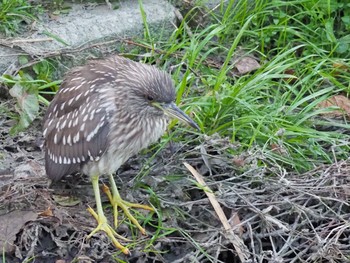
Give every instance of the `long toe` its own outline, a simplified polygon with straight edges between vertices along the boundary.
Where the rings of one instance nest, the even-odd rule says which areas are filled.
[[[135,203],[131,203],[122,199],[118,198],[113,198],[115,199],[114,202],[116,205],[116,206],[121,208],[126,216],[127,217],[128,217],[131,222],[138,228],[143,235],[146,235],[146,231],[145,230],[139,223],[135,217],[131,214],[129,209],[132,208],[140,208],[152,211],[154,211],[154,209],[153,208],[146,205],[143,205]]]
[[[124,254],[129,255],[130,253],[129,249],[121,244],[117,239],[117,238],[121,239],[125,241],[131,241],[120,235],[108,224],[107,219],[104,215],[98,215],[90,206],[87,210],[90,212],[97,221],[98,225],[97,226],[86,238],[90,238],[95,234],[100,231],[101,231],[105,232],[110,240],[111,240],[115,247],[122,251]]]
[[[129,209],[132,208],[138,208],[150,211],[155,211],[154,208],[150,207],[151,206],[136,203],[132,203],[124,200],[120,197],[118,190],[112,185],[113,195],[111,192],[108,186],[107,185],[103,185],[103,191],[108,197],[112,206],[113,206],[114,214],[114,224],[117,229],[118,225],[118,208],[120,207],[123,211],[124,213],[129,219],[140,231],[143,235],[147,235],[145,230],[139,223],[134,216],[130,213]]]

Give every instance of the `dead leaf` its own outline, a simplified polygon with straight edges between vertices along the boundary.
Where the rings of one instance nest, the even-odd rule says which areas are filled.
[[[272,143],[271,146],[271,150],[274,152],[284,156],[288,154],[287,153],[286,149],[284,149],[281,145],[274,143]]]
[[[334,61],[333,66],[336,70],[335,69],[332,73],[333,76],[337,76],[341,74],[343,74],[343,72],[349,72],[349,65],[345,64],[347,63],[339,62],[335,62]]]
[[[247,56],[238,59],[235,64],[235,66],[237,70],[239,75],[241,75],[246,74],[250,72],[258,69],[261,67],[259,63],[256,59],[252,57]]]
[[[324,101],[323,101],[317,105],[320,108],[339,107],[340,109],[338,110],[336,109],[330,112],[324,113],[321,114],[328,117],[343,117],[345,112],[350,118],[350,101],[346,96],[340,95],[336,95],[334,96],[329,98]]]
[[[53,215],[53,213],[51,207],[48,207],[47,209],[40,213],[39,212],[39,216],[48,217],[52,217]]]
[[[0,248],[3,248],[7,253],[11,253],[14,249],[14,241],[16,240],[16,236],[27,222],[32,221],[37,219],[37,214],[31,211],[22,211],[16,210],[9,213],[0,216]]]
[[[232,159],[233,164],[239,167],[244,167],[245,165],[245,159],[241,157],[236,157]]]
[[[299,79],[296,77],[295,70],[293,69],[286,69],[284,72],[284,74],[287,74],[292,76],[293,77],[285,78],[283,79],[289,83],[293,84]]]
[[[81,202],[81,199],[78,198],[73,196],[54,195],[52,195],[54,200],[60,205],[69,207],[77,205]]]
[[[242,236],[244,232],[244,229],[242,225],[241,226],[241,221],[237,212],[233,212],[232,210],[231,216],[229,220],[229,222],[236,233],[240,235],[238,236]]]

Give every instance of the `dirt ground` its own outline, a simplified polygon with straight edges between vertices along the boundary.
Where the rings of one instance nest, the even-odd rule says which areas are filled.
[[[39,146],[41,131],[40,121],[36,121],[29,130],[12,137],[8,134],[12,121],[5,116],[0,116],[0,246],[3,252],[4,262],[53,262],[57,263],[74,262],[226,262],[240,262],[239,256],[247,255],[247,262],[350,262],[350,160],[344,160],[328,166],[319,167],[303,175],[287,172],[257,149],[240,156],[227,155],[227,148],[235,149],[236,145],[230,144],[227,139],[214,136],[200,136],[188,135],[188,144],[172,141],[151,158],[158,148],[143,153],[129,160],[115,175],[122,196],[128,201],[150,203],[157,209],[156,213],[133,211],[143,222],[149,235],[143,236],[124,219],[124,214],[120,213],[121,224],[117,232],[132,240],[128,245],[133,255],[125,257],[113,247],[102,232],[87,240],[86,237],[97,224],[85,208],[96,207],[91,184],[85,176],[79,175],[71,176],[51,185],[46,177],[43,164],[43,154]],[[227,232],[224,228],[203,190],[196,183],[190,172],[183,165],[184,160],[192,165],[202,176],[215,195],[237,237],[242,241],[238,255]],[[110,218],[112,214],[106,196],[102,195],[106,214]],[[101,178],[101,182],[107,182],[106,178]]]

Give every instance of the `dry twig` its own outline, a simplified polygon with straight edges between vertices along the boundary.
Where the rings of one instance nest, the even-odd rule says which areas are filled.
[[[227,233],[227,236],[230,241],[233,245],[242,263],[243,262],[247,262],[247,261],[250,257],[249,253],[242,240],[239,236],[234,233],[220,205],[215,196],[210,189],[206,184],[203,178],[192,166],[185,162],[183,163],[186,167],[192,174],[196,179],[201,186],[205,189],[205,192],[209,199],[213,207],[224,227]]]

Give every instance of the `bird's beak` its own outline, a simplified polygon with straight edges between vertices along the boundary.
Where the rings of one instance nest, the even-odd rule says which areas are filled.
[[[175,118],[187,124],[196,129],[200,130],[199,126],[187,115],[180,109],[177,107],[175,103],[171,102],[172,103],[163,103],[165,104],[155,103],[153,104],[154,106],[159,108],[163,110],[165,114],[171,118]]]

